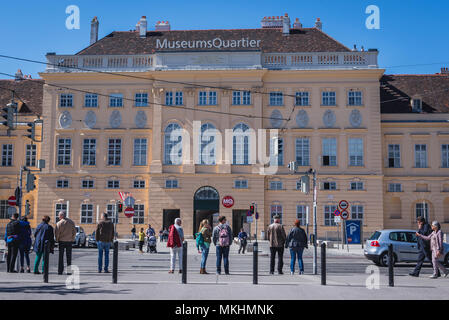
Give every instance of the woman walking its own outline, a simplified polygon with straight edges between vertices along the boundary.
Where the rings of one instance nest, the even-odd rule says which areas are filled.
[[[294,224],[296,226],[291,229],[286,239],[285,248],[290,248],[291,260],[290,268],[291,270],[291,275],[293,275],[295,271],[295,265],[296,259],[298,260],[299,274],[304,274],[304,266],[302,257],[304,248],[308,248],[306,232],[300,227],[300,221],[296,220]]]
[[[438,278],[438,268],[443,273],[446,278],[449,273],[449,271],[444,268],[444,267],[438,259],[444,254],[443,241],[442,236],[441,227],[438,221],[433,221],[431,228],[432,228],[433,232],[428,236],[423,235],[418,233],[415,234],[425,240],[430,240],[430,243],[432,255],[432,261],[434,272],[430,278],[434,279]]]
[[[36,256],[34,266],[34,274],[40,274],[38,268],[39,270],[39,265],[44,253],[45,249],[45,242],[48,241],[50,246],[50,252],[53,253],[54,243],[54,234],[53,227],[49,225],[50,217],[46,215],[43,217],[42,222],[36,229],[34,236],[35,237],[34,250]],[[44,261],[42,261],[42,269],[44,273]]]
[[[31,230],[29,222],[27,221],[27,217],[23,217],[19,222],[20,226],[20,231],[19,235],[20,243],[19,248],[20,258],[20,262],[21,266],[20,273],[24,273],[24,259],[26,259],[27,267],[27,273],[30,273],[30,262],[29,253],[31,246],[32,243],[31,238]]]
[[[199,227],[198,232],[196,235],[197,239],[197,247],[200,253],[201,248],[202,256],[200,270],[200,274],[208,274],[206,271],[206,264],[208,256],[211,241],[212,231],[208,219],[203,219],[205,220],[202,220]]]

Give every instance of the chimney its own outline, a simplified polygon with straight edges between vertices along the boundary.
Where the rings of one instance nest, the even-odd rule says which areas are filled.
[[[90,41],[90,45],[91,45],[98,41],[98,40],[99,23],[97,17],[95,16],[91,22],[91,26]]]
[[[170,31],[170,23],[167,21],[158,21],[155,26],[155,30],[158,31]]]
[[[291,26],[290,22],[290,18],[289,18],[287,13],[286,12],[283,18],[283,35],[289,35],[290,33],[290,26]]]
[[[293,29],[300,29],[302,28],[302,24],[300,23],[299,18],[296,18],[296,19],[293,25]]]
[[[442,67],[441,70],[441,74],[448,75],[449,75],[449,68],[445,67]]]
[[[18,69],[16,73],[15,74],[15,81],[19,81],[23,79],[23,74],[21,70],[22,69]]]
[[[322,31],[322,23],[320,19],[321,18],[317,18],[316,22],[315,23],[315,28],[316,28]]]
[[[357,50],[358,52],[357,46],[355,43],[352,51],[356,52]]]
[[[139,22],[139,34],[141,38],[145,38],[146,37],[147,29],[147,21],[146,16],[142,16]]]
[[[278,17],[273,16],[271,17],[264,17],[261,22],[262,29],[273,28],[283,28],[283,17],[276,16]]]

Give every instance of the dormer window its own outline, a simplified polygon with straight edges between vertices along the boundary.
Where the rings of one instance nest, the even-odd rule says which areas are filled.
[[[419,113],[422,112],[422,100],[417,98],[415,98],[411,100],[412,109],[412,113],[413,112]]]

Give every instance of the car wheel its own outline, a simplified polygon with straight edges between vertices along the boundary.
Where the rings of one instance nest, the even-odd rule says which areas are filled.
[[[382,253],[379,259],[379,262],[381,266],[386,267],[388,266],[388,251]],[[394,253],[393,256],[393,266],[394,266],[397,260],[397,259]]]

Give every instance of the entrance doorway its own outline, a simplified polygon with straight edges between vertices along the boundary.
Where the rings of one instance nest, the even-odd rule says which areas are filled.
[[[234,237],[237,237],[239,232],[242,227],[250,237],[251,233],[251,224],[247,222],[247,211],[249,210],[233,210],[232,213],[232,223],[233,229],[232,227]]]
[[[164,209],[163,212],[163,220],[162,229],[168,228],[169,226],[174,224],[175,219],[180,217],[180,210],[178,209]]]
[[[199,225],[202,220],[208,219],[211,226],[214,227],[214,220],[218,219],[219,209],[219,195],[218,191],[214,188],[209,186],[205,186],[200,188],[195,192],[194,199],[194,203],[193,210],[194,208],[193,219],[193,235],[198,232]]]

